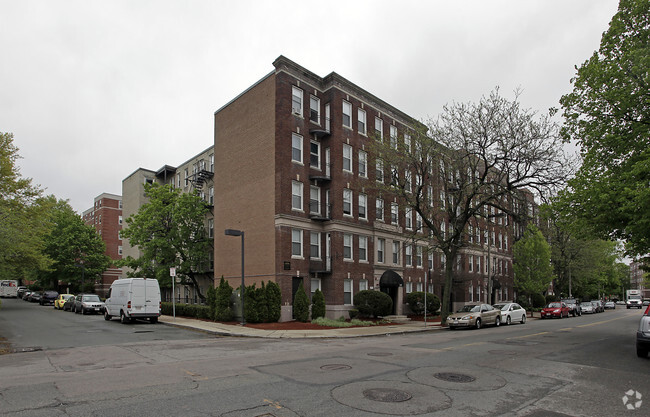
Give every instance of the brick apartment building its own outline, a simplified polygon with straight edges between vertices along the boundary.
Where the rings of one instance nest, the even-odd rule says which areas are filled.
[[[650,288],[646,288],[644,276],[646,273],[642,268],[644,264],[639,261],[634,261],[630,263],[630,289],[639,289],[642,291],[642,295],[644,299],[650,299]]]
[[[122,197],[118,195],[104,193],[95,197],[93,207],[86,210],[82,213],[82,217],[85,224],[93,226],[106,245],[106,249],[105,254],[113,260],[118,260],[122,258],[122,241],[120,237],[120,232],[122,228],[123,219],[122,208]],[[95,283],[95,291],[101,295],[105,295],[113,282],[122,276],[122,270],[112,265],[102,274],[100,282]]]
[[[308,294],[320,289],[325,295],[328,317],[338,318],[352,308],[353,297],[359,290],[372,289],[389,293],[394,301],[396,315],[406,312],[404,301],[407,293],[426,289],[442,297],[442,254],[428,251],[427,243],[412,243],[412,230],[418,220],[397,206],[389,195],[379,196],[374,187],[386,174],[369,159],[368,144],[375,133],[387,137],[402,137],[414,119],[334,72],[323,78],[282,56],[273,63],[274,70],[215,112],[214,177],[215,274],[229,279],[233,287],[239,287],[241,274],[239,238],[224,235],[225,228],[245,231],[245,263],[246,285],[271,280],[279,284],[282,291],[282,320],[290,320],[293,295],[301,282]],[[488,301],[488,252],[496,284],[495,300],[513,299],[512,243],[523,230],[507,216],[491,212],[492,220],[482,220],[468,236],[469,245],[455,261],[456,284],[452,297],[454,308],[467,302]],[[536,208],[531,198],[518,209],[534,216]]]
[[[169,184],[186,192],[197,192],[208,206],[212,208],[214,201],[213,175],[214,171],[214,148],[211,146],[176,167],[165,165],[157,171],[139,168],[123,180],[122,185],[123,207],[124,220],[137,213],[141,206],[147,202],[147,198],[144,192],[144,184],[148,183]],[[184,285],[182,283],[175,286],[175,299],[179,302],[194,304],[201,301],[195,288],[191,285]],[[209,272],[198,278],[201,293],[205,296],[207,289],[214,285],[214,264],[212,258],[205,260]],[[123,246],[123,256],[139,257],[141,253],[137,247],[133,247],[129,244],[128,239],[124,239]],[[211,239],[214,234],[214,221],[211,211],[205,218],[205,226]],[[161,288],[163,300],[171,301],[171,288]]]

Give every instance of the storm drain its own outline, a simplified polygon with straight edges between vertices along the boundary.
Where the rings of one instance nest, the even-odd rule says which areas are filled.
[[[393,389],[383,388],[374,388],[372,389],[364,390],[362,394],[366,398],[373,401],[376,401],[393,403],[406,401],[411,399],[412,395],[405,391]]]
[[[462,383],[468,383],[473,382],[477,379],[470,375],[458,373],[448,372],[443,372],[439,373],[435,373],[433,376],[438,379],[449,382]]]
[[[321,370],[330,371],[348,370],[351,369],[351,366],[343,364],[327,364],[320,367]]]

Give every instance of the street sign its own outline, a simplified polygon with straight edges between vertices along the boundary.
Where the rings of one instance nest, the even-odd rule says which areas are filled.
[[[175,267],[171,267],[170,270],[170,275],[171,277],[175,277],[176,275],[176,269]]]

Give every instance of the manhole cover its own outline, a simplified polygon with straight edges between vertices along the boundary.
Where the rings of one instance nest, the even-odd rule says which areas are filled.
[[[401,402],[409,400],[413,397],[407,391],[385,388],[374,388],[363,391],[363,396],[370,400],[384,402]]]
[[[450,382],[463,383],[467,383],[475,381],[476,379],[475,377],[465,374],[456,373],[450,372],[443,372],[434,374],[434,377],[441,380]]]
[[[320,369],[328,371],[344,370],[348,370],[351,369],[351,366],[343,364],[327,364],[322,366],[321,365]]]
[[[375,352],[373,353],[368,353],[368,356],[383,357],[391,356],[394,354],[387,352]]]

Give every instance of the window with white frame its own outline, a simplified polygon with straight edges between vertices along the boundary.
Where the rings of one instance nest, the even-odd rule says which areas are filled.
[[[359,291],[363,291],[368,290],[368,280],[366,279],[362,279],[360,280],[359,281]]]
[[[418,292],[422,292],[423,290],[423,283],[421,282],[417,282],[416,285],[416,291]]]
[[[346,215],[352,215],[352,190],[348,189],[344,189],[343,192],[343,214]]]
[[[409,245],[405,245],[405,265],[408,266],[412,266],[412,245],[408,244]]]
[[[422,246],[416,246],[416,267],[421,268],[422,268],[423,264],[423,250]]]
[[[412,153],[412,143],[410,134],[405,134],[404,137],[404,143],[405,151],[407,154],[407,155]]]
[[[480,273],[481,271],[481,262],[482,256],[477,256],[476,259],[476,272]]]
[[[411,230],[412,228],[412,216],[413,212],[412,209],[408,208],[405,211],[405,226],[407,230]]]
[[[209,219],[208,222],[208,236],[209,238],[213,238],[214,236],[214,219]]]
[[[421,216],[417,211],[415,214],[415,230],[421,232],[422,232],[423,228],[423,221]]]
[[[118,246],[118,254],[121,255],[123,254],[123,248],[122,246]]]
[[[352,149],[351,145],[343,144],[343,170],[345,171],[352,172]]]
[[[320,197],[320,188],[315,186],[310,186],[310,206],[309,204],[310,213],[315,214],[320,214],[321,212]]]
[[[318,232],[312,232],[314,231],[310,232],[310,258],[316,259],[320,259],[321,257],[320,244],[320,233]]]
[[[209,203],[210,205],[214,205],[214,188],[215,187],[211,186],[209,188],[208,199],[209,197]]]
[[[342,123],[344,127],[352,128],[352,121],[351,117],[352,111],[352,107],[351,103],[347,102],[348,101],[343,100],[342,105]]]
[[[120,216],[118,216],[118,224],[122,225],[123,223],[123,218],[120,214]]]
[[[352,250],[353,238],[352,234],[344,234],[343,237],[343,256],[344,260],[351,260],[353,259]]]
[[[375,117],[375,133],[379,139],[383,139],[383,120],[377,117]]]
[[[400,242],[398,241],[393,241],[392,254],[392,258],[393,264],[398,265],[400,264]]]
[[[367,219],[367,195],[363,194],[360,193],[359,196],[358,200],[358,204],[359,218],[362,219]]]
[[[407,169],[407,170],[404,171],[404,188],[406,192],[412,192],[412,175],[411,171]]]
[[[319,169],[320,167],[320,143],[311,141],[310,144],[310,166],[313,168]]]
[[[473,285],[471,282],[468,288],[469,294],[469,301],[471,302],[475,301],[473,299]]]
[[[434,269],[433,258],[434,260],[433,253],[434,252],[429,252],[428,255],[428,268],[429,270],[433,270]]]
[[[398,224],[398,204],[396,203],[391,203],[391,224],[396,225]]]
[[[292,132],[292,162],[303,163],[303,140],[302,136]]]
[[[364,151],[360,150],[359,153],[358,157],[359,159],[358,163],[359,175],[361,177],[367,178],[367,153]]]
[[[366,262],[368,261],[367,249],[368,245],[368,238],[365,236],[360,236],[358,237],[359,247],[359,253],[358,257],[359,261]]]
[[[377,262],[380,263],[384,263],[385,247],[385,239],[383,238],[378,238],[377,241]]]
[[[366,130],[366,113],[364,109],[358,108],[358,131],[359,133],[364,135],[367,133]]]
[[[384,165],[383,160],[377,158],[376,163],[376,174],[375,172],[376,177],[376,181],[379,182],[383,183],[384,181]]]
[[[303,211],[303,186],[302,182],[296,181],[292,181],[292,210],[296,210]]]
[[[311,278],[311,287],[310,291],[311,293],[311,297],[312,301],[316,290],[321,290],[322,292],[321,285],[321,279],[319,278]]]
[[[380,198],[376,198],[376,219],[383,222],[384,220],[384,200]]]
[[[351,279],[345,279],[344,282],[344,304],[348,305],[352,304],[352,287],[353,283]]]
[[[468,254],[468,270],[469,272],[473,272],[474,270],[474,256],[470,254],[469,256]]]
[[[406,282],[405,285],[405,290],[407,294],[412,292],[413,291],[413,287],[412,282]]]
[[[311,121],[317,124],[320,124],[320,100],[319,98],[312,95],[311,97],[310,95],[310,121]]]
[[[389,129],[390,131],[390,144],[391,148],[396,149],[397,149],[397,127],[393,125],[390,125]]]
[[[302,116],[302,109],[303,91],[300,89],[296,87],[292,87],[292,113],[298,115]]]
[[[301,258],[302,258],[302,235],[303,233],[301,229],[292,229],[292,257]]]

